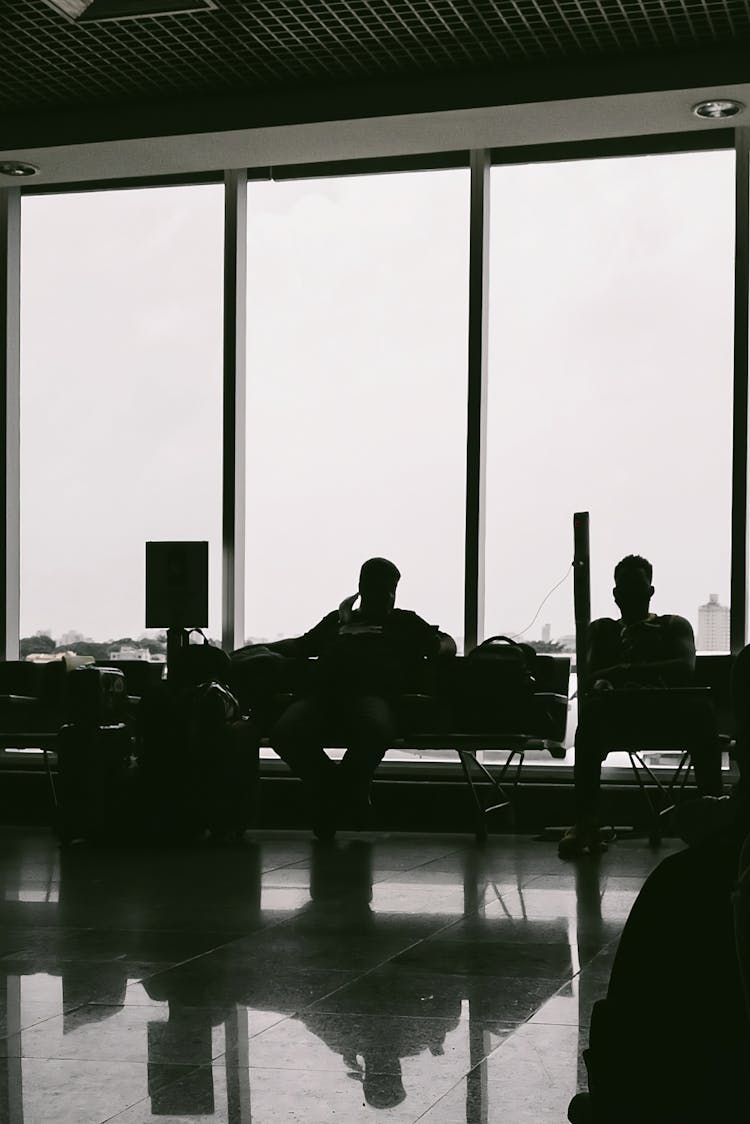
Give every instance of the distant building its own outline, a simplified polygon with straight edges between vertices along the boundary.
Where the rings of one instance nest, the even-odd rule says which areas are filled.
[[[548,622],[542,627],[542,633],[541,638],[543,643],[549,643],[551,639],[551,626]]]
[[[698,633],[696,646],[698,651],[708,652],[713,651],[730,651],[730,608],[719,604],[718,594],[710,594],[708,603],[700,606],[698,612]]]
[[[152,654],[148,649],[138,647],[123,645],[122,647],[110,650],[107,657],[111,660],[137,660],[149,662],[165,662],[166,658],[165,654],[155,653]]]
[[[30,653],[25,657],[26,661],[35,663],[44,664],[56,661],[63,661],[69,670],[94,662],[94,656],[83,656],[69,650],[61,651],[59,650],[52,653]]]

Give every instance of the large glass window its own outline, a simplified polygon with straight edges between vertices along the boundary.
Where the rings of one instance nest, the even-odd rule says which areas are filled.
[[[487,461],[486,634],[526,630],[546,593],[565,573],[572,557],[572,515],[577,509],[591,512],[592,616],[618,615],[611,597],[613,565],[626,553],[644,554],[654,564],[654,611],[686,615],[704,647],[727,648],[723,635],[700,628],[699,605],[729,603],[730,556],[734,210],[732,152],[717,152],[579,161],[494,168],[491,180],[490,350]],[[571,646],[574,629],[572,581],[566,581],[549,600],[524,638]]]
[[[220,185],[115,191],[26,198],[22,211],[21,584],[21,637],[48,632],[58,647],[80,646],[89,640],[110,650],[117,641],[140,640],[144,631],[144,544],[147,539],[207,539],[210,544],[210,632],[220,636],[222,247],[223,191]]]
[[[403,573],[397,600],[461,640],[463,603],[467,345],[469,171],[459,170],[258,184],[249,186],[248,285],[247,556],[246,634],[249,640],[299,635],[356,590],[360,562],[372,555],[390,556]]]

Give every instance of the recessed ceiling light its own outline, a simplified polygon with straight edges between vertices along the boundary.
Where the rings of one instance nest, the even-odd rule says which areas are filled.
[[[693,114],[700,118],[713,120],[729,118],[737,115],[745,108],[744,104],[738,101],[729,99],[713,99],[698,103],[692,107]]]
[[[82,23],[108,20],[139,19],[154,16],[162,16],[211,11],[216,8],[216,0],[46,0],[46,3],[68,19]]]
[[[15,177],[28,177],[36,175],[39,171],[38,166],[25,162],[12,160],[8,161],[0,162],[0,175]]]

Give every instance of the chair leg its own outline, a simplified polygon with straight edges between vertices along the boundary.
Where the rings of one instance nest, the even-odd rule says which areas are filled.
[[[45,765],[49,786],[52,798],[53,806],[56,813],[58,811],[59,805],[56,788],[49,761],[48,753],[49,753],[48,749],[45,745],[42,749]]]
[[[485,810],[480,800],[473,781],[469,768],[465,759],[466,754],[476,763],[476,759],[471,751],[465,750],[457,750],[465,778],[469,786],[475,812],[476,828],[475,835],[478,842],[486,842],[488,835],[486,823]]]
[[[653,845],[662,841],[662,833],[660,816],[655,807],[636,765],[634,758],[638,758],[639,763],[650,772],[637,753],[629,751],[628,757],[642,795],[648,810],[650,824],[649,833],[649,842]]]

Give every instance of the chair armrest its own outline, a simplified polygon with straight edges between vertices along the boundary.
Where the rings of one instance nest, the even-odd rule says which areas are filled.
[[[60,723],[59,713],[47,706],[36,696],[8,694],[0,697],[0,730],[3,736],[9,734],[20,735],[52,732],[58,730]]]

